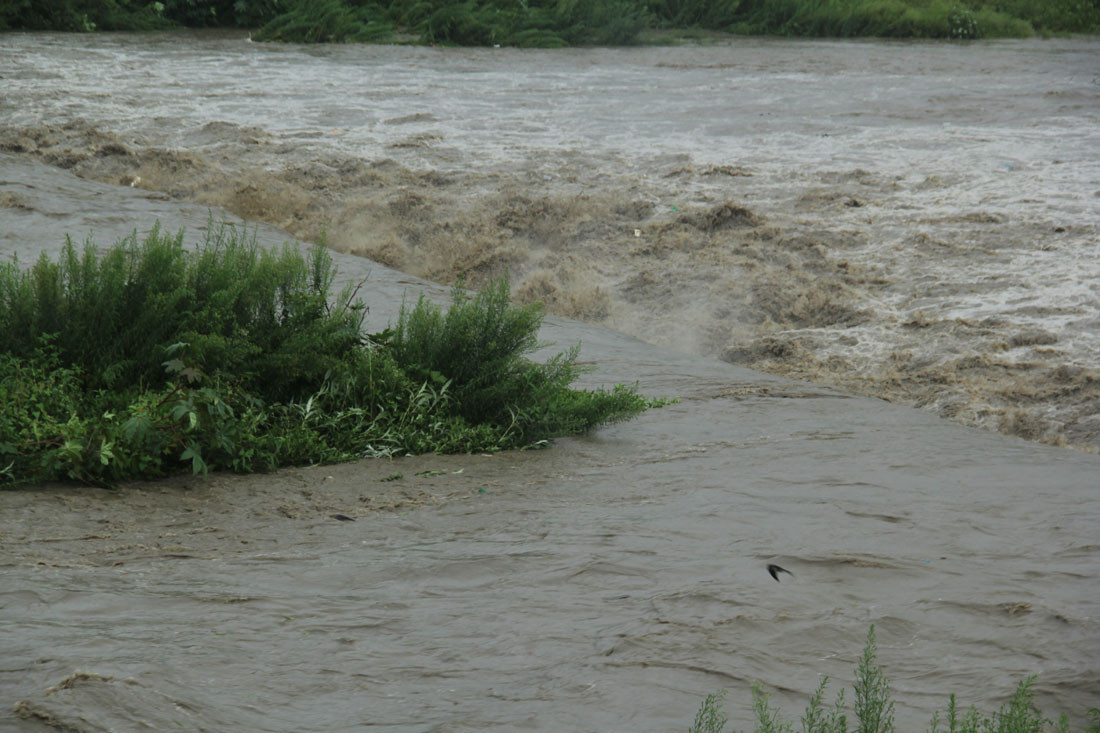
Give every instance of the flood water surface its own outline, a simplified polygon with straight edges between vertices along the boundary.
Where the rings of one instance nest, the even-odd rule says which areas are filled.
[[[309,47],[249,43],[240,33],[137,35],[11,35],[0,40],[0,149],[41,159],[87,178],[167,193],[272,223],[311,241],[326,230],[330,245],[445,284],[464,272],[475,286],[508,272],[520,300],[542,300],[551,312],[616,329],[660,345],[918,406],[958,422],[1088,451],[1100,449],[1100,256],[1100,44],[1093,40],[1010,41],[973,44],[738,40],[706,46],[554,51],[343,46]]]
[[[968,46],[754,41],[702,48],[538,52],[347,47],[317,49],[249,44],[236,36],[1,36],[0,253],[28,261],[59,248],[66,232],[106,243],[157,220],[195,235],[227,210],[310,237],[327,227],[343,278],[362,280],[373,328],[391,320],[405,293],[446,298],[446,289],[400,271],[447,280],[461,269],[480,279],[508,269],[518,291],[589,323],[549,317],[542,336],[598,365],[585,384],[637,381],[645,394],[678,396],[681,402],[545,450],[485,456],[425,457],[129,485],[114,492],[57,485],[0,494],[0,730],[495,730],[660,731],[686,729],[706,693],[730,688],[727,710],[739,729],[751,726],[748,685],[756,679],[795,720],[825,674],[832,680],[826,700],[850,679],[870,624],[897,701],[899,730],[922,730],[950,693],[990,711],[1029,673],[1046,712],[1067,710],[1077,724],[1100,699],[1100,553],[1095,411],[1097,156],[1095,44],[1081,40]],[[957,424],[981,424],[1085,449],[1068,451]],[[817,385],[749,370],[730,361],[815,378]],[[931,408],[923,412],[850,393],[852,388]],[[261,225],[260,242],[280,244],[284,232]],[[772,579],[769,562],[793,573]]]

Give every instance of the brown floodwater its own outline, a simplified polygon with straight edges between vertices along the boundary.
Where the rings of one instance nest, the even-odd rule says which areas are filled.
[[[238,32],[112,35],[8,34],[0,38],[0,148],[56,165],[86,178],[152,190],[271,223],[310,241],[327,230],[329,245],[444,284],[464,271],[475,286],[507,271],[519,299],[544,301],[551,312],[619,330],[653,343],[919,407],[958,422],[1095,453],[1100,446],[1100,43],[1095,40],[1005,41],[968,44],[739,39],[705,46],[555,51],[255,44]]]
[[[645,394],[680,396],[681,402],[545,450],[485,456],[426,457],[130,485],[113,492],[61,485],[0,494],[0,730],[143,730],[685,730],[705,693],[730,688],[727,710],[740,728],[750,725],[748,685],[758,679],[793,719],[824,675],[845,686],[872,622],[903,730],[922,730],[950,692],[989,711],[1002,703],[1022,676],[1035,673],[1038,703],[1080,720],[1100,699],[1100,570],[1097,413],[1098,44],[1092,41],[1011,42],[974,45],[747,41],[709,47],[551,52],[412,48],[264,46],[225,34],[0,35],[0,254],[26,261],[59,249],[66,234],[107,243],[157,221],[197,238],[210,216],[257,220],[262,243],[328,232],[343,279],[365,278],[372,327],[386,324],[406,293],[442,298],[457,271],[483,279],[507,270],[521,296],[545,300],[560,317],[549,317],[542,336],[598,365],[584,383],[637,382]],[[960,422],[1083,449],[1052,448]],[[854,394],[853,390],[927,408],[922,411]],[[793,572],[772,580],[769,562]]]

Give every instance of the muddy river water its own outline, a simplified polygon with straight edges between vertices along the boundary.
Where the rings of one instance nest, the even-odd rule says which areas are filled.
[[[679,396],[682,402],[546,450],[487,456],[427,457],[131,485],[113,493],[63,485],[0,494],[0,730],[138,730],[685,730],[705,693],[728,687],[731,719],[749,725],[748,684],[757,679],[794,718],[824,674],[845,685],[872,622],[903,730],[921,730],[952,690],[963,703],[996,708],[1023,676],[1035,673],[1038,703],[1075,716],[1100,703],[1100,457],[1100,257],[1100,43],[1083,39],[955,45],[742,40],[699,47],[559,51],[254,45],[238,34],[0,35],[0,254],[28,261],[59,248],[66,233],[106,243],[158,221],[198,236],[211,215],[252,220],[265,244],[326,234],[344,278],[363,279],[373,325],[385,325],[406,292],[446,297],[445,284],[464,271],[475,284],[507,271],[518,296],[548,304],[545,337],[599,365],[586,382],[637,381],[646,394]],[[776,583],[765,570],[774,561],[793,572]]]

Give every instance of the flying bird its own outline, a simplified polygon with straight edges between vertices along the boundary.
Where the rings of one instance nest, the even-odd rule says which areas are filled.
[[[779,573],[786,573],[793,577],[793,573],[775,564],[768,564],[767,569],[772,578],[778,582],[779,582]]]

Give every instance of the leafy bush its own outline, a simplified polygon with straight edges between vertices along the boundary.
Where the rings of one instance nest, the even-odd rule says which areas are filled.
[[[1068,33],[1097,33],[1100,29],[1100,3],[1095,0],[996,0],[990,1],[981,3],[981,9],[1000,14],[1005,17],[1020,19],[1041,32]]]
[[[342,0],[297,0],[281,14],[271,18],[256,34],[256,40],[316,43],[321,42],[369,42],[385,39],[393,33],[394,27],[383,18],[379,18],[380,12],[377,6],[358,7],[350,6]]]
[[[738,21],[738,13],[742,0],[651,0],[648,7],[661,26],[676,28],[698,27],[715,29],[728,27]]]
[[[163,4],[140,0],[0,0],[0,29],[53,30],[87,32],[98,30],[151,30],[169,28],[174,24],[163,15]]]
[[[624,419],[632,415],[633,391],[619,387],[609,392],[577,392],[567,389],[582,371],[575,361],[580,347],[575,347],[537,365],[524,357],[539,348],[537,333],[543,316],[539,304],[518,307],[508,304],[508,282],[503,278],[471,299],[459,281],[452,293],[453,302],[447,313],[421,296],[414,308],[402,307],[397,325],[387,341],[396,361],[408,373],[430,384],[449,388],[455,413],[470,423],[506,424],[523,443],[541,437],[583,432],[600,423]]]
[[[0,267],[0,474],[13,483],[68,478],[107,485],[129,478],[166,475],[186,464],[196,473],[214,469],[246,471],[402,453],[490,451],[523,447],[633,416],[653,404],[621,384],[610,390],[580,391],[568,387],[578,374],[575,347],[540,365],[527,360],[542,320],[539,306],[512,307],[503,280],[472,298],[456,287],[453,307],[447,312],[421,298],[414,310],[403,309],[396,329],[372,336],[361,333],[364,308],[349,287],[333,300],[329,292],[336,270],[322,244],[303,256],[295,244],[276,252],[262,249],[239,228],[211,227],[196,251],[185,250],[182,235],[168,236],[155,227],[141,245],[134,235],[101,254],[90,241],[79,255],[69,239],[56,263],[44,256],[26,271],[13,261]]]
[[[320,244],[305,259],[296,245],[285,245],[281,252],[264,251],[234,227],[214,227],[197,253],[185,250],[182,233],[172,237],[155,228],[140,245],[135,234],[100,257],[96,246],[88,241],[80,255],[69,238],[57,263],[44,255],[25,273],[12,261],[0,269],[0,351],[27,358],[37,349],[41,334],[52,334],[62,362],[80,368],[86,389],[119,390],[131,385],[162,385],[165,381],[162,348],[177,341],[187,341],[191,357],[209,372],[239,375],[262,399],[281,400],[303,396],[360,344],[361,305],[350,303],[348,292],[334,306],[327,299],[334,272],[331,258]]]

